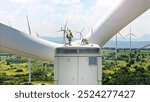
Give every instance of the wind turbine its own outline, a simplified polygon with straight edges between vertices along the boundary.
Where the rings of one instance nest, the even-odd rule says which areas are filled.
[[[89,53],[96,53],[99,51],[97,48],[103,47],[105,43],[109,40],[118,32],[138,17],[150,8],[150,0],[137,0],[124,0],[120,0],[118,4],[118,5],[113,8],[100,20],[97,23],[93,28],[94,28],[94,34],[90,34],[92,33],[90,31],[85,38],[87,38],[89,41],[92,37],[92,42],[91,42],[93,46],[91,46],[91,44],[79,46],[74,45],[75,43],[72,44],[72,46],[64,46],[64,44],[60,44],[52,42],[47,41],[39,38],[40,39],[35,39],[32,37],[26,34],[25,33],[9,27],[5,25],[0,23],[0,51],[14,53],[23,56],[35,59],[44,60],[51,60],[55,62],[54,66],[55,66],[54,78],[55,79],[59,79],[60,83],[57,84],[63,84],[60,82],[69,82],[66,84],[80,84],[80,82],[84,82],[84,84],[93,84],[93,78],[102,80],[101,74],[102,71],[98,72],[95,66],[101,67],[101,59],[102,61],[100,54],[98,54],[92,57],[88,57],[94,55],[92,54],[86,54]],[[61,72],[60,70],[56,70],[55,68],[59,68],[57,67],[62,67],[68,69],[68,70],[61,69]],[[64,66],[58,66],[58,64],[62,64]],[[83,67],[79,69],[78,65],[79,65]],[[80,78],[80,81],[76,80],[76,78]],[[81,57],[83,58],[78,58],[77,54]],[[71,57],[72,59],[68,59],[70,58],[70,56],[74,56],[76,57]],[[83,53],[86,52],[85,56],[81,53]],[[65,55],[61,53],[65,53],[68,55],[62,56]],[[94,57],[101,58],[98,60]],[[95,67],[93,68],[87,68],[87,66],[90,67]],[[87,70],[91,70],[89,71],[87,76]],[[98,76],[94,76],[98,74],[96,73],[100,73]],[[55,76],[58,75],[58,72],[61,76]],[[71,80],[67,80],[68,77]],[[66,26],[64,31],[65,32],[66,30]],[[80,64],[79,63],[79,62],[84,62]],[[88,49],[93,49],[91,50],[86,50]],[[72,54],[67,54],[69,53],[74,53]],[[75,66],[72,64],[76,64]],[[58,56],[55,55],[57,54]],[[69,64],[70,66],[67,65]],[[93,64],[92,66],[90,65]],[[90,72],[93,71],[92,73]],[[78,73],[75,72],[80,72]],[[73,77],[71,76],[74,75]]]
[[[66,44],[66,40],[65,36],[67,31],[67,27],[69,19],[70,18],[68,18],[65,25],[63,26],[65,27],[60,27],[62,28],[58,31],[56,32],[63,32],[63,34],[64,46]]]
[[[83,38],[82,32],[84,31],[85,27],[83,28],[82,29],[80,32],[78,31],[75,32],[80,34],[80,40],[84,39]]]
[[[132,47],[131,49],[132,45],[131,46],[132,43],[132,36],[136,36],[135,37],[137,36],[133,34],[132,31],[131,26],[130,28],[130,33],[126,35],[127,36],[125,37],[130,36],[130,59],[131,59]]]
[[[116,46],[115,50],[116,54],[116,62],[117,64],[118,52],[117,53],[118,46],[118,36],[117,38],[118,34],[124,39],[125,38],[121,35],[120,31],[117,35],[116,33]]]
[[[31,84],[31,58],[28,58],[28,63],[29,75],[29,84]],[[26,17],[28,26],[29,33],[31,36],[31,30],[29,20],[27,15]]]

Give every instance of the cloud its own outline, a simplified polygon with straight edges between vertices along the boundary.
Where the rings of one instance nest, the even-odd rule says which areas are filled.
[[[51,0],[51,2],[57,5],[72,5],[80,3],[80,0]]]
[[[150,34],[150,28],[149,30],[150,22],[150,10],[149,10],[143,14],[136,19],[127,26],[121,30],[121,33],[124,35],[128,34],[130,31],[130,26],[132,29],[132,33],[136,35],[137,37],[133,39],[137,39],[145,34]]]
[[[83,2],[82,0],[8,0],[11,1],[5,4],[10,5],[8,9],[6,5],[2,10],[0,8],[0,14],[2,22],[3,22],[8,25],[7,19],[9,19],[11,24],[13,25],[18,29],[22,31],[28,32],[26,24],[26,20],[25,15],[28,15],[31,22],[31,25],[34,32],[39,32],[40,34],[52,36],[59,36],[62,34],[57,34],[56,31],[60,29],[60,27],[64,25],[65,23],[67,18],[70,17],[69,23],[68,26],[70,28],[74,31],[80,31],[85,26],[84,35],[88,33],[93,26],[111,9],[111,7],[115,6],[120,0],[94,0],[96,1],[91,0],[92,3],[86,3],[90,1],[88,0]],[[145,33],[149,33],[150,31],[149,26],[145,25],[150,25],[149,23],[150,19],[150,12],[147,12],[138,19],[131,23],[133,29],[133,33],[138,34],[138,36],[142,36]],[[129,32],[129,26],[127,26],[120,32],[124,35]]]
[[[34,3],[38,0],[8,0],[11,2],[15,3],[24,4]]]

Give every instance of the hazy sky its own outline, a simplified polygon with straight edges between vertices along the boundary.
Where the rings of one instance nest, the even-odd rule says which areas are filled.
[[[85,28],[84,32],[84,36],[90,29],[92,27],[96,24],[96,22],[100,20],[107,12],[109,10],[114,6],[116,5],[119,0],[0,0],[0,22],[5,24],[7,25],[11,24],[11,26],[19,30],[26,32],[28,32],[26,20],[26,15],[28,15],[31,26],[32,32],[34,35],[36,31],[37,32],[42,36],[62,36],[62,33],[55,33],[61,28],[59,27],[64,26],[65,23],[67,18],[69,17],[69,28],[70,28],[74,31],[80,31],[84,26]],[[145,34],[150,34],[150,10],[146,12],[137,19],[130,24],[121,31],[122,35],[126,35],[129,31],[130,26],[132,26],[132,33],[133,33],[138,36],[136,37],[138,38]]]

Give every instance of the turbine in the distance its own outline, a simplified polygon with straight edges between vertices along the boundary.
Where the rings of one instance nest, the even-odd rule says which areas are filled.
[[[136,37],[137,36],[133,34],[132,31],[131,26],[130,28],[130,33],[125,36],[126,37],[130,36],[128,37],[130,37],[129,40],[130,38],[129,43],[130,41],[129,45],[130,43],[130,61],[131,59],[132,47],[132,36]]]
[[[67,27],[69,19],[70,18],[68,18],[65,25],[63,26],[65,27],[60,27],[62,28],[58,31],[56,32],[63,32],[63,34],[64,46],[66,43],[66,38],[65,38],[67,31]]]
[[[79,31],[76,31],[76,33],[80,34],[80,40],[84,39],[83,38],[83,35],[82,34],[85,28],[85,27],[81,29],[83,30]]]
[[[117,64],[118,54],[118,34],[124,39],[125,39],[121,34],[120,32],[116,34],[116,46],[115,50],[116,58],[116,62]]]

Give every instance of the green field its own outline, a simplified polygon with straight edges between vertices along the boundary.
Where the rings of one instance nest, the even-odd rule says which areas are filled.
[[[132,54],[131,55],[129,49],[118,49],[117,58],[114,49],[103,49],[103,75],[103,79],[102,81],[104,85],[140,85],[149,85],[150,83],[150,49],[146,49],[138,51],[137,49],[132,50]],[[53,79],[54,75],[53,69],[54,67],[53,62],[50,61],[48,62],[33,60],[31,61],[32,65],[32,83],[28,83],[28,72],[29,74],[28,67],[28,59],[26,58],[10,54],[2,53],[0,53],[0,84],[3,85],[25,85],[30,84],[39,85],[43,84],[44,85],[51,85],[55,84]]]
[[[3,55],[1,52],[0,61],[0,84],[3,85],[19,85],[34,84],[38,84],[36,85],[43,84],[53,84],[53,64],[50,62],[46,62],[34,60],[31,61],[32,65],[32,83],[28,83],[28,72],[29,74],[28,65],[28,59],[23,57],[15,56],[8,56],[7,54]]]

